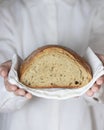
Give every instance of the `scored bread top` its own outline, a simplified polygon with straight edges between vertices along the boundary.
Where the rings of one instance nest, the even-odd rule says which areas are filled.
[[[27,86],[33,88],[79,88],[84,86],[89,83],[92,78],[92,74],[91,69],[88,63],[81,57],[75,52],[69,48],[57,45],[48,45],[41,47],[34,51],[25,59],[20,67],[20,73],[19,78],[20,76],[20,81]],[[47,62],[48,63],[43,63],[43,62]],[[54,70],[52,70],[53,67]],[[64,63],[65,61],[65,65]],[[70,66],[71,65],[73,66]],[[45,67],[46,66],[48,67]],[[50,71],[51,70],[51,73]]]

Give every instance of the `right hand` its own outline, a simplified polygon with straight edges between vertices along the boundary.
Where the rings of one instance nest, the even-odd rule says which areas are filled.
[[[19,96],[23,96],[27,98],[27,99],[31,99],[32,97],[32,95],[24,90],[19,88],[17,88],[19,87],[8,82],[8,74],[10,70],[12,62],[11,64],[11,61],[8,61],[3,63],[0,65],[0,77],[1,75],[4,79],[4,82],[6,90],[10,92],[13,92],[15,95]]]

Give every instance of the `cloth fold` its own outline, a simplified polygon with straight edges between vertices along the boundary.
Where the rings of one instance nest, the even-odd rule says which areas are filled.
[[[85,60],[89,63],[92,69],[93,77],[91,81],[85,86],[81,88],[73,89],[69,89],[55,88],[49,89],[51,88],[47,89],[35,89],[29,88],[21,83],[19,80],[18,73],[17,71],[21,62],[23,61],[19,59],[19,58],[15,53],[12,59],[12,65],[11,69],[9,73],[8,79],[10,83],[14,84],[21,88],[22,88],[27,91],[31,93],[33,95],[40,97],[51,99],[66,99],[79,96],[83,95],[86,91],[92,87],[95,82],[100,76],[104,75],[104,67],[102,63],[92,50],[92,49],[88,47],[88,48],[84,56]]]

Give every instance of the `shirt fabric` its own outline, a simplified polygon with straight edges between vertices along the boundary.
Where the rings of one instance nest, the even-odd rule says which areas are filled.
[[[4,0],[0,5],[0,59],[0,64],[12,58],[13,54],[16,53],[23,59],[24,59],[35,49],[44,45],[51,44],[63,45],[72,49],[76,51],[79,55],[83,56],[88,46],[91,46],[92,49],[97,52],[103,52],[104,50],[103,44],[104,40],[103,36],[104,32],[104,10],[103,8],[104,2],[100,0],[99,1],[95,0],[41,0]],[[103,104],[97,104],[89,105],[83,97],[75,98],[64,100],[51,100],[42,98],[34,97],[30,100],[20,96],[15,96],[12,92],[8,92],[5,88],[2,78],[0,76],[0,130],[29,130],[27,129],[36,130],[97,130],[104,130],[104,123],[103,125],[104,117],[104,108]]]

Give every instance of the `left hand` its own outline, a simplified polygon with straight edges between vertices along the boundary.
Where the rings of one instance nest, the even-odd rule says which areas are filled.
[[[90,89],[85,93],[89,96],[93,96],[94,94],[94,93],[98,92],[101,87],[102,84],[103,86],[104,82],[104,75],[99,78],[97,80],[94,85],[93,85],[91,89]],[[100,54],[97,54],[97,55],[104,65],[104,55]]]
[[[32,94],[31,94],[28,92],[20,88],[19,87],[8,82],[8,74],[10,70],[12,62],[11,64],[11,61],[6,61],[8,62],[5,62],[1,64],[0,65],[0,75],[3,79],[4,77],[4,84],[7,91],[12,92],[17,96],[22,96],[28,98],[26,99],[31,99],[32,98]]]

